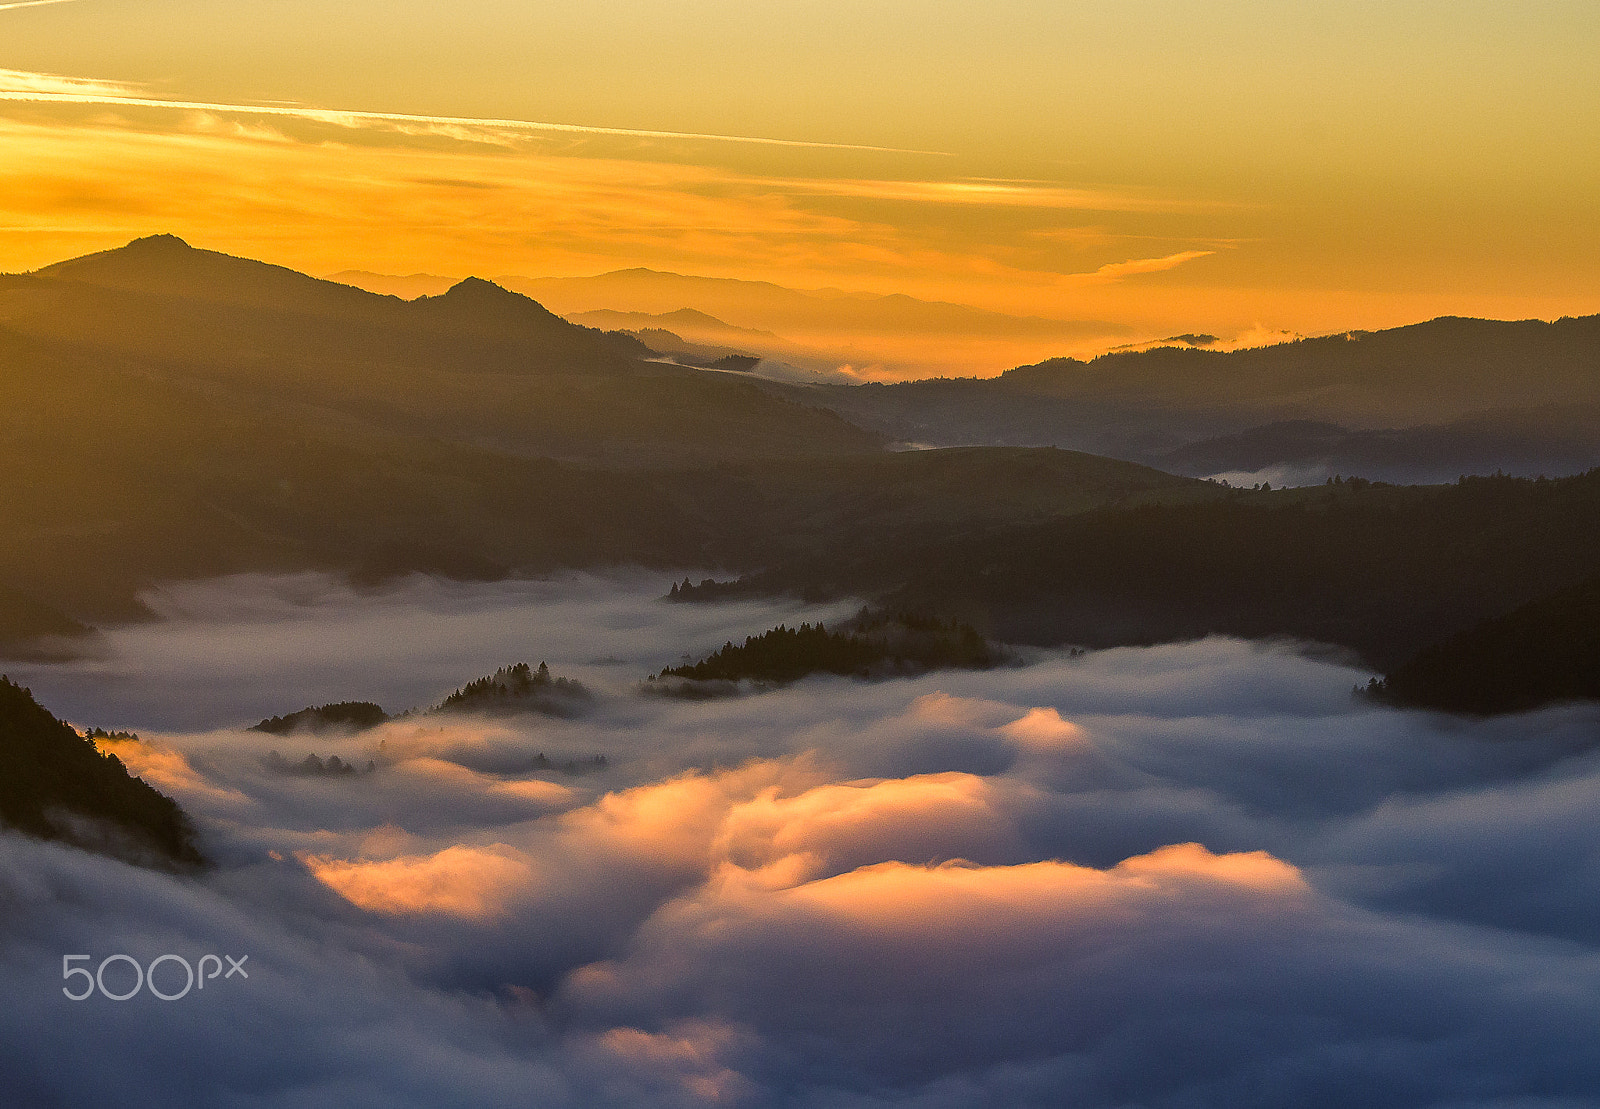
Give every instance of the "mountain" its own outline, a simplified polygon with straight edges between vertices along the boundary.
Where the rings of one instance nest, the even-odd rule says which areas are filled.
[[[1335,337],[1246,352],[1152,351],[1023,367],[995,379],[802,389],[653,361],[637,341],[569,323],[516,291],[471,278],[438,295],[405,302],[159,237],[26,275],[0,276],[0,460],[10,484],[0,503],[0,651],[67,650],[88,628],[145,614],[138,595],[162,581],[248,571],[333,570],[367,581],[417,571],[477,580],[587,566],[714,567],[756,589],[877,598],[893,610],[959,617],[1004,640],[1104,645],[1212,634],[1300,636],[1348,646],[1379,667],[1395,667],[1423,647],[1591,574],[1600,540],[1600,476],[1546,482],[1470,481],[1444,488],[1400,489],[1353,483],[1253,494],[1162,472],[1128,459],[1164,457],[1187,445],[1198,462],[1405,444],[1394,419],[1373,428],[1316,414],[1393,403],[1396,412],[1436,412],[1433,435],[1470,456],[1498,433],[1534,438],[1559,425],[1580,453],[1600,402],[1600,318],[1512,324],[1451,320],[1357,338]],[[1116,445],[1122,460],[1074,450],[997,445],[886,452],[884,432],[908,439],[963,434],[992,443],[1060,436]]]
[[[1455,424],[1439,434],[1417,432],[1412,450],[1416,466],[1469,463],[1451,473],[1493,471],[1493,453],[1536,455],[1540,432],[1517,429],[1562,408],[1577,412],[1600,405],[1600,315],[1554,321],[1498,321],[1448,318],[1380,332],[1343,334],[1230,352],[1176,346],[1109,354],[1091,360],[1057,359],[1015,368],[993,379],[928,380],[857,387],[828,386],[775,392],[829,408],[852,422],[896,439],[935,445],[973,444],[1054,445],[1154,464],[1174,464],[1174,453],[1195,443],[1289,422],[1327,424],[1355,432]],[[1278,455],[1253,453],[1254,469],[1294,462],[1309,449],[1304,442],[1282,444]],[[1486,451],[1471,445],[1473,435],[1499,437]],[[1446,450],[1437,441],[1443,436],[1463,448]],[[1581,448],[1567,465],[1577,465],[1587,456]],[[1578,429],[1579,447],[1593,433]]]
[[[40,657],[45,658],[72,652],[74,644],[90,633],[90,627],[31,596],[0,586],[0,656],[16,658]]]
[[[202,862],[190,823],[176,803],[127,771],[116,755],[101,753],[92,741],[52,715],[36,702],[29,690],[0,677],[0,824],[36,837],[62,841],[137,861],[189,867]]]
[[[1541,597],[1505,615],[1488,619],[1439,643],[1427,647],[1371,688],[1374,694],[1390,703],[1469,715],[1483,715],[1527,711],[1551,704],[1583,700],[1600,700],[1600,574]]]
[[[891,561],[920,543],[984,534],[995,528],[1055,520],[1098,509],[1207,501],[1229,495],[1219,486],[1173,476],[1139,465],[1058,449],[952,448],[940,450],[893,452],[815,461],[769,461],[726,465],[689,474],[673,482],[672,500],[694,514],[692,527],[707,540],[713,563],[729,566],[775,566],[802,559],[850,561],[868,551]]]
[[[545,663],[541,662],[536,670],[524,662],[501,668],[493,674],[468,683],[447,696],[432,711],[440,713],[474,713],[494,716],[533,713],[559,717],[575,717],[588,711],[594,696],[579,682],[573,679],[553,676]]]
[[[1442,424],[1393,429],[1359,430],[1313,421],[1286,421],[1194,443],[1154,459],[1159,466],[1174,473],[1225,477],[1237,484],[1265,480],[1278,484],[1317,484],[1334,475],[1353,474],[1393,483],[1424,484],[1448,482],[1465,473],[1503,472],[1528,476],[1575,474],[1600,466],[1600,407],[1582,405],[1504,410],[1480,413]]]
[[[49,266],[31,275],[0,277],[0,324],[26,336],[88,343],[106,352],[201,366],[214,375],[226,369],[259,380],[268,375],[327,385],[329,379],[381,365],[398,385],[401,370],[445,369],[514,374],[625,371],[631,362],[598,332],[569,324],[531,300],[474,278],[459,283],[442,295],[408,302],[321,280],[282,267],[193,248],[174,236],[158,234],[109,251]]]
[[[1424,647],[1594,574],[1600,545],[1600,471],[1563,479],[1468,478],[1447,487],[1388,487],[1356,479],[1314,488],[1260,492],[1201,485],[1212,495],[1151,498],[1013,524],[1000,522],[888,544],[862,544],[773,560],[771,568],[718,592],[865,598],[887,609],[957,618],[1006,643],[1106,647],[1186,640],[1217,634],[1254,638],[1281,636],[1346,647],[1379,671],[1398,666]]]
[[[834,289],[795,290],[769,282],[695,276],[635,267],[590,277],[554,278],[502,277],[501,284],[540,299],[565,315],[604,309],[654,314],[669,313],[689,307],[720,320],[739,320],[742,327],[767,328],[783,333],[786,327],[801,331],[888,331],[911,330],[1011,336],[1019,333],[1044,336],[1080,335],[1103,325],[1010,315],[950,302],[927,301],[900,294],[867,294]]]
[[[408,302],[193,248],[166,236],[27,275],[0,276],[0,462],[11,484],[0,504],[0,650],[11,656],[73,650],[90,628],[146,615],[138,595],[164,581],[250,571],[328,570],[370,580],[417,571],[478,580],[601,565],[718,566],[741,573],[848,542],[880,543],[1094,507],[1129,498],[1187,497],[1215,488],[1130,465],[1051,451],[883,453],[880,439],[829,413],[762,391],[743,373],[717,373],[644,361],[610,335],[564,322],[535,302],[485,281],[465,280],[441,295]]]
[[[699,342],[736,342],[742,339],[760,342],[784,342],[780,337],[769,331],[731,325],[706,313],[688,308],[681,308],[674,311],[655,313],[600,310],[577,313],[569,318],[585,326],[609,330],[629,330],[660,329]]]
[[[821,624],[790,628],[782,624],[737,646],[731,641],[698,662],[663,670],[650,678],[649,692],[695,699],[738,691],[735,683],[752,682],[759,688],[788,684],[815,673],[864,678],[881,678],[916,675],[938,669],[987,669],[998,665],[1008,657],[983,639],[973,628],[959,623],[865,610],[832,632]]]
[[[321,734],[331,732],[345,734],[352,734],[372,729],[388,721],[390,717],[379,705],[369,702],[340,702],[309,707],[283,715],[264,719],[249,730],[284,736],[298,733]]]
[[[710,460],[759,454],[813,455],[871,449],[879,439],[819,410],[767,395],[748,382],[645,361],[650,352],[635,341],[571,324],[531,300],[485,281],[468,278],[441,295],[408,302],[317,279],[290,270],[189,247],[172,236],[158,236],[25,275],[0,276],[0,330],[12,337],[13,360],[23,357],[17,343],[32,343],[34,358],[81,366],[87,375],[121,371],[117,389],[174,387],[199,393],[247,421],[274,413],[296,422],[430,437],[522,455],[616,462]]]
[[[945,374],[997,373],[1016,363],[1072,349],[1103,347],[1127,340],[1126,331],[1108,323],[1010,315],[955,303],[831,289],[798,290],[767,282],[695,276],[638,268],[579,278],[500,278],[501,284],[539,299],[564,315],[590,322],[587,313],[604,310],[629,315],[669,315],[687,308],[748,331],[771,331],[773,338],[705,333],[688,323],[666,326],[691,341],[735,345],[770,360],[786,362],[807,370],[830,371],[845,365],[899,379]]]

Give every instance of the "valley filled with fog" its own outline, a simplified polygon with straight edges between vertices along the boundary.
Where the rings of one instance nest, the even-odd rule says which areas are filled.
[[[1449,1105],[1578,1104],[1600,1081],[1587,1040],[1600,1012],[1600,886],[1594,705],[1472,721],[1381,707],[1351,693],[1371,672],[1326,649],[1225,638],[1097,651],[1027,650],[1000,668],[874,681],[827,676],[695,702],[642,693],[648,673],[783,622],[841,619],[850,603],[672,604],[661,599],[671,575],[638,572],[469,585],[416,575],[371,588],[316,574],[238,576],[167,587],[144,598],[155,619],[105,629],[76,661],[12,667],[47,707],[76,724],[138,731],[102,743],[191,814],[212,868],[182,877],[7,833],[0,837],[0,961],[15,990],[42,999],[58,990],[63,954],[248,955],[249,980],[217,981],[180,999],[41,1003],[0,1012],[1,1076],[20,1103],[297,1106],[689,1104],[882,1105]],[[412,714],[365,732],[271,735],[245,730],[259,718],[333,700],[373,699],[392,713],[428,706],[466,681],[522,660],[580,680],[594,695],[581,715]],[[94,1058],[48,1079],[12,1058],[65,1058],[87,1040]],[[291,772],[309,753],[357,768],[349,775]]]

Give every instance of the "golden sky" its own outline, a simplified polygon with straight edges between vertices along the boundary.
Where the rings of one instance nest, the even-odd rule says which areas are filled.
[[[512,1],[309,0],[0,0],[0,270],[24,270],[157,231],[309,271],[575,276],[632,266],[957,301],[1012,313],[1091,322],[1074,352],[1187,331],[1235,336],[1389,326],[1445,313],[1548,318],[1600,310],[1600,5],[1590,0],[1320,2],[1229,0],[596,0],[581,5]]]

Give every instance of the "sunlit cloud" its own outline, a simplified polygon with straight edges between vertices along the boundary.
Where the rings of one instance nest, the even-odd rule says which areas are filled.
[[[28,1050],[0,1058],[6,1088],[62,1091],[71,1103],[172,1104],[166,1073],[127,1065],[159,1042],[199,1061],[182,1078],[205,1102],[265,1058],[259,1103],[287,1106],[315,1091],[371,1087],[374,1099],[454,1106],[528,1099],[556,1106],[853,1103],[1050,1104],[1229,1104],[1237,1090],[1269,1086],[1283,1103],[1397,1087],[1440,1105],[1538,1081],[1576,1103],[1594,1086],[1585,1037],[1597,1018],[1600,887],[1586,854],[1600,829],[1592,708],[1452,725],[1351,701],[1360,672],[1280,646],[1214,641],[1073,656],[1041,652],[1019,667],[873,683],[823,679],[748,698],[696,703],[641,697],[613,683],[580,720],[407,717],[360,736],[272,737],[230,730],[107,744],[193,813],[219,867],[192,879],[149,873],[65,849],[0,835],[0,896],[9,905],[0,976],[23,997],[60,989],[60,951],[249,951],[250,987],[227,995],[232,1021],[178,1005],[156,1026],[134,1006],[10,1008],[0,1032]],[[483,593],[442,582],[353,597],[329,579],[310,575],[198,585],[159,596],[169,638],[113,639],[99,678],[134,675],[120,651],[212,663],[203,680],[243,699],[253,684],[280,698],[288,675],[271,657],[299,653],[293,606],[305,605],[344,653],[374,652],[368,681],[404,668],[425,688],[456,640],[493,635]],[[570,623],[564,656],[595,659],[629,641],[737,634],[702,606],[662,606],[641,585],[605,599],[588,579],[504,586],[503,603],[531,594]],[[375,771],[337,778],[272,773],[259,757],[268,745],[379,761]],[[605,771],[555,779],[495,759],[555,749],[613,755]],[[440,637],[388,655],[401,603],[424,611]],[[91,1034],[97,1064],[45,1073],[28,1060],[61,1058]],[[1172,1046],[1201,1036],[1204,1067]]]
[[[533,870],[520,853],[507,845],[499,844],[488,847],[453,846],[431,855],[403,857],[378,861],[342,860],[308,854],[301,859],[314,876],[353,904],[373,912],[392,914],[437,913],[467,917],[488,917],[503,912],[508,894],[529,880]]]
[[[136,94],[138,86],[125,83],[93,80],[26,71],[0,69],[0,98],[26,100],[35,96],[42,98],[67,97],[132,97]],[[67,0],[51,0],[51,2],[67,2]]]
[[[0,11],[4,11],[23,8],[27,8],[65,3],[75,2],[75,0],[20,0],[20,2],[13,2],[0,4]]]
[[[1110,283],[1132,276],[1169,271],[1191,261],[1213,255],[1216,251],[1204,250],[1188,250],[1157,258],[1133,259],[1127,261],[1107,264],[1090,273],[1067,276],[1064,280],[1088,283]]]
[[[1027,714],[1002,727],[1000,731],[1020,744],[1030,748],[1049,749],[1074,748],[1087,742],[1086,734],[1080,726],[1062,718],[1058,710],[1047,707],[1030,708]]]
[[[236,788],[216,784],[204,774],[198,772],[182,752],[164,744],[120,736],[97,739],[96,746],[101,752],[117,757],[131,774],[138,776],[187,805],[201,802],[208,806],[235,807],[248,804],[249,796]]]

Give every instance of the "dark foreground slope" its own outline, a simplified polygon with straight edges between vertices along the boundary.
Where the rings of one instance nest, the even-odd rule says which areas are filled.
[[[1600,575],[1544,596],[1505,615],[1488,620],[1425,649],[1392,672],[1372,692],[1391,703],[1476,716],[1525,711],[1549,704],[1581,700],[1600,700]]]
[[[189,822],[177,804],[128,772],[115,756],[100,753],[93,743],[39,705],[28,690],[0,677],[0,823],[40,838],[66,841],[142,861],[154,860],[172,865],[193,866],[201,861]]]

